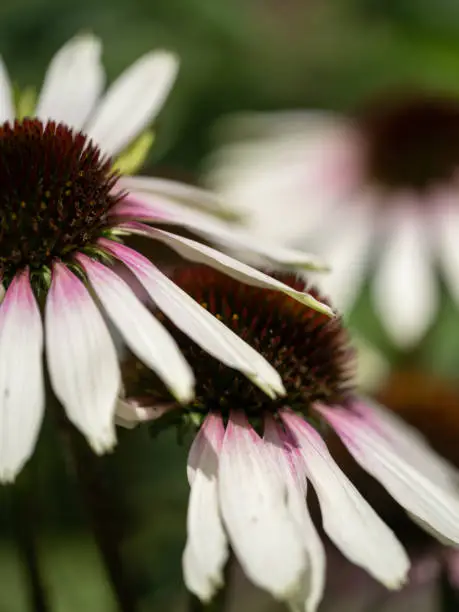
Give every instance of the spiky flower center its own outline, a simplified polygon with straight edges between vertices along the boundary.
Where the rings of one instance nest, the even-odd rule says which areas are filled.
[[[198,266],[175,271],[174,281],[203,306],[255,349],[279,372],[288,396],[274,400],[270,398],[241,373],[222,364],[198,346],[166,320],[163,321],[178,343],[181,350],[193,368],[196,376],[196,398],[190,409],[204,414],[213,409],[226,413],[232,408],[243,408],[250,419],[255,420],[267,411],[275,412],[282,406],[288,405],[307,415],[313,402],[324,402],[329,405],[345,403],[352,391],[353,353],[349,346],[347,335],[339,319],[332,319],[302,305],[285,295],[275,291],[265,290],[240,283],[216,271]],[[142,396],[144,401],[155,404],[170,400],[167,392],[151,372],[134,359],[126,362],[125,377],[128,395]],[[304,289],[304,283],[284,274],[280,280],[297,289]]]
[[[423,190],[452,179],[459,166],[459,105],[456,100],[434,96],[412,96],[407,98],[386,100],[370,106],[361,118],[365,140],[368,145],[367,162],[369,177],[382,187]]]
[[[30,266],[32,273],[48,267],[54,258],[64,258],[73,252],[93,244],[107,225],[108,211],[122,197],[113,191],[118,177],[113,171],[110,160],[103,157],[98,147],[81,132],[76,132],[65,125],[52,122],[43,123],[37,119],[25,119],[12,125],[5,123],[0,128],[0,272],[7,283],[21,267]]]

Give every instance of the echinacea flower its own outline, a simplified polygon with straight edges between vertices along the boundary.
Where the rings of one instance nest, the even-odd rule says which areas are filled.
[[[235,371],[218,362],[181,333],[174,334],[183,354],[193,361],[196,377],[196,397],[187,407],[168,412],[169,422],[182,417],[200,426],[188,456],[188,477],[191,489],[188,511],[188,536],[183,561],[186,586],[204,601],[210,600],[223,581],[223,572],[230,546],[250,581],[297,610],[316,611],[324,590],[325,558],[323,545],[307,508],[308,484],[313,486],[318,499],[325,533],[351,562],[365,569],[388,588],[395,589],[403,585],[410,565],[402,545],[338,466],[327,448],[327,433],[333,428],[361,467],[378,480],[413,519],[441,537],[459,546],[459,494],[455,469],[431,450],[421,436],[383,409],[355,395],[353,388],[353,353],[339,318],[329,318],[311,309],[306,309],[281,294],[243,285],[210,269],[177,269],[173,280],[276,367],[287,393],[282,397],[272,398]],[[143,406],[166,406],[171,397],[147,369],[135,360],[128,362],[125,379],[128,397],[143,394]],[[304,291],[304,283],[283,274],[283,282]]]
[[[12,480],[33,451],[45,405],[43,354],[44,349],[52,389],[74,425],[84,433],[97,453],[110,449],[115,444],[114,417],[116,409],[123,420],[140,419],[145,415],[122,402],[122,382],[115,346],[100,308],[140,360],[159,375],[178,402],[188,402],[193,398],[194,378],[191,368],[169,333],[138,299],[127,283],[110,267],[116,259],[123,263],[144,287],[156,304],[186,333],[217,358],[229,363],[275,394],[283,389],[276,371],[228,329],[225,337],[220,324],[167,278],[151,262],[121,242],[124,235],[139,234],[165,243],[184,257],[216,267],[247,282],[288,292],[293,298],[331,312],[308,295],[299,292],[196,241],[140,223],[151,222],[188,226],[218,240],[219,225],[202,212],[187,208],[218,204],[210,194],[188,186],[154,178],[121,176],[120,169],[133,164],[131,159],[118,156],[156,116],[175,79],[178,61],[173,54],[163,51],[145,54],[117,79],[102,97],[104,74],[100,61],[101,45],[97,38],[87,34],[71,40],[53,57],[35,106],[30,104],[24,117],[24,99],[16,108],[6,68],[0,62],[0,268],[3,297],[0,309],[0,481]],[[269,245],[252,245],[274,258],[295,256],[307,264],[307,256],[274,249]],[[225,232],[223,240],[245,241],[237,233]]]
[[[333,273],[318,281],[318,286],[330,296],[340,311],[350,311],[368,277],[375,309],[392,341],[403,348],[409,348],[423,336],[435,316],[441,286],[435,271],[439,267],[454,299],[459,302],[459,102],[451,97],[412,94],[383,98],[356,116],[347,118],[324,112],[296,112],[249,116],[228,121],[229,142],[218,151],[209,170],[208,184],[228,200],[245,220],[254,236],[272,239],[281,244],[304,245],[316,253],[326,253]]]

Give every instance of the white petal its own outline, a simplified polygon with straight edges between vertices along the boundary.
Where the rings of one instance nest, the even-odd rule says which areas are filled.
[[[70,420],[86,435],[95,451],[101,453],[113,447],[116,441],[113,420],[120,383],[120,375],[115,348],[102,316],[82,282],[62,264],[58,263],[53,266],[53,276],[45,307],[45,325],[47,360],[52,385],[56,395],[63,405]]]
[[[308,510],[306,498],[307,492],[307,484],[304,463],[299,450],[290,442],[271,416],[266,419],[264,438],[273,455],[276,465],[280,472],[280,476],[286,487],[288,507],[298,526],[298,530],[307,554],[307,564],[301,584],[301,591],[291,603],[294,609],[300,609],[306,612],[316,612],[323,595],[325,580],[325,553],[323,545],[313,523]]]
[[[334,215],[334,220],[328,222],[329,227],[324,234],[317,232],[320,236],[318,242],[322,243],[318,252],[326,254],[327,260],[330,266],[330,273],[323,275],[307,275],[312,281],[320,287],[322,293],[330,297],[335,307],[340,311],[345,312],[351,309],[362,286],[369,263],[369,257],[376,236],[375,217],[370,194],[362,194],[352,202],[342,206]]]
[[[311,295],[306,292],[296,290],[282,282],[217,250],[193,240],[176,235],[166,231],[136,223],[123,224],[130,232],[156,239],[168,245],[180,255],[186,259],[212,267],[237,280],[253,286],[282,292],[303,304],[330,316],[335,316],[331,308],[317,300]]]
[[[0,307],[0,482],[12,482],[33,452],[43,415],[44,405],[43,360],[43,334],[41,316],[29,282],[28,270],[13,278]]]
[[[398,345],[405,347],[412,345],[422,337],[431,322],[437,306],[438,296],[431,258],[428,228],[416,210],[402,202],[395,210],[388,226],[388,239],[379,263],[373,288],[375,307],[393,341]]]
[[[223,583],[223,570],[228,554],[227,541],[221,521],[219,511],[217,479],[218,475],[218,461],[224,434],[222,416],[210,413],[204,422],[191,447],[188,460],[188,471],[191,489],[187,517],[187,542],[183,557],[183,566],[185,583],[189,591],[195,594],[203,601],[209,601],[217,590]]]
[[[193,396],[194,377],[191,369],[182,355],[176,343],[160,323],[136,297],[128,285],[115,273],[107,267],[84,256],[79,256],[78,260],[82,264],[97,295],[109,316],[124,338],[126,343],[140,360],[157,373],[178,400],[182,402],[189,402]]]
[[[229,213],[228,205],[216,194],[211,191],[194,186],[168,179],[143,176],[123,176],[120,180],[123,189],[127,189],[130,192],[140,191],[148,194],[170,198],[172,203],[176,201],[185,205],[205,210],[214,215],[225,215]]]
[[[299,592],[306,562],[304,549],[295,524],[286,506],[284,486],[278,474],[269,451],[243,416],[235,412],[230,417],[227,427],[220,457],[219,488],[221,510],[231,545],[247,576],[258,586],[268,591],[277,599],[289,600]]]
[[[422,468],[432,458],[435,463],[436,454],[426,447],[424,451],[424,460],[419,462],[412,460],[418,458],[419,446],[414,447],[414,453],[402,452],[400,445],[393,445],[388,437],[378,431],[377,424],[371,425],[368,420],[359,417],[346,410],[321,407],[320,411],[334,428],[349,451],[359,464],[382,484],[397,502],[411,514],[416,516],[438,533],[455,544],[459,544],[459,487],[455,492],[448,488],[442,487],[440,482],[429,477]]]
[[[173,223],[189,229],[203,236],[207,239],[222,245],[229,249],[251,253],[264,260],[272,263],[318,270],[327,270],[328,266],[319,258],[303,251],[280,246],[276,243],[257,238],[253,233],[242,230],[220,220],[214,216],[198,210],[191,210],[189,206],[184,205],[163,196],[144,192],[131,192],[129,196],[112,209],[112,214],[117,217],[126,217],[158,223]],[[124,188],[126,182],[121,178],[119,185]]]
[[[0,124],[8,121],[13,122],[15,117],[15,113],[13,101],[12,88],[6,67],[1,57],[0,58]]]
[[[107,240],[100,240],[101,245],[124,263],[143,285],[152,299],[174,324],[210,354],[230,367],[241,371],[270,395],[286,394],[280,376],[272,366],[254,349],[194,300],[144,257],[126,246]]]
[[[89,33],[75,37],[65,44],[53,58],[48,68],[37,104],[36,115],[44,121],[51,120],[64,123],[76,130],[82,129],[86,121],[96,104],[104,85],[104,72],[100,61],[101,51],[101,41]]]
[[[147,54],[140,58],[121,75],[108,90],[87,127],[86,131],[103,150],[110,155],[116,154],[131,142],[158,114],[174,83],[178,69],[178,60],[175,55],[165,51],[156,51]]]
[[[285,424],[294,437],[302,453],[307,473],[316,491],[320,505],[324,530],[344,555],[357,565],[367,570],[370,574],[389,588],[395,589],[401,587],[405,580],[409,569],[409,561],[405,552],[391,530],[387,527],[343,473],[334,461],[321,437],[308,423],[290,411],[286,411],[281,414]]]
[[[447,282],[452,295],[459,303],[459,211],[457,205],[456,192],[439,195],[434,203],[435,207],[433,222],[437,237],[436,243],[439,250],[445,276]]]

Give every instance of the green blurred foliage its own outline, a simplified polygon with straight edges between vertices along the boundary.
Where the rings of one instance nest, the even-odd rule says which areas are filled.
[[[225,113],[241,110],[261,110],[303,107],[351,109],[376,92],[406,84],[459,93],[459,3],[453,0],[183,0],[33,0],[2,0],[0,7],[0,49],[15,84],[39,86],[47,63],[59,46],[78,31],[91,30],[103,38],[105,63],[109,81],[148,49],[164,47],[178,51],[183,63],[178,83],[158,122],[156,142],[147,164],[147,171],[194,178],[211,147],[214,122]],[[102,460],[102,477],[114,500],[109,515],[124,526],[119,544],[138,598],[137,610],[179,610],[183,603],[180,557],[184,542],[187,489],[186,472],[186,448],[178,446],[172,432],[151,440],[145,428],[121,434],[117,452]],[[63,445],[50,422],[46,424],[35,456],[17,484],[28,492],[27,502],[49,598],[56,612],[108,612],[116,608],[90,528],[88,517]],[[1,583],[0,612],[22,612],[28,610],[26,583],[16,541],[12,487],[0,489],[0,569]],[[445,299],[440,317],[422,347],[409,358],[456,379],[459,369],[459,328],[456,308]],[[391,347],[371,309],[369,297],[365,292],[350,323],[384,350],[395,365],[406,358]]]

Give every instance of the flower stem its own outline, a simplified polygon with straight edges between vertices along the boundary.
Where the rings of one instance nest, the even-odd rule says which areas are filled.
[[[26,578],[30,610],[34,612],[50,612],[50,607],[44,581],[40,566],[35,531],[35,521],[36,501],[30,489],[29,473],[23,473],[16,484],[11,487],[11,508],[17,545],[22,563],[21,564]]]
[[[107,457],[99,457],[94,454],[85,441],[70,423],[61,423],[61,430],[64,435],[65,446],[69,453],[76,479],[81,489],[87,508],[92,526],[93,533],[114,594],[119,612],[134,612],[138,610],[137,596],[127,576],[120,551],[119,546],[125,527],[126,520],[120,514],[121,500],[117,494],[113,482],[108,482],[107,463]]]

